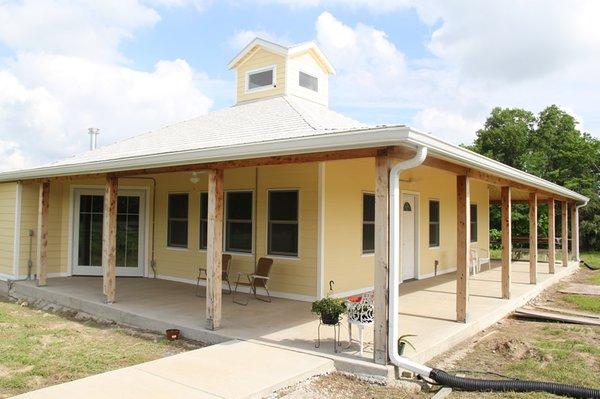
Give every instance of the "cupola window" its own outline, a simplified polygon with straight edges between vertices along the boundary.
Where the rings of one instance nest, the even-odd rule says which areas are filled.
[[[276,68],[272,67],[247,72],[247,90],[251,91],[269,88],[275,87],[275,69]]]
[[[318,78],[314,76],[308,74],[304,72],[300,71],[299,74],[299,84],[300,86],[313,91],[318,92]]]

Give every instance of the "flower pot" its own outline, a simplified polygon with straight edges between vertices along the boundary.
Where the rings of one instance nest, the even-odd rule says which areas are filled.
[[[167,329],[165,333],[167,340],[172,341],[179,339],[181,333],[179,329]]]
[[[323,324],[331,325],[335,325],[339,323],[339,314],[334,314],[322,313],[321,316],[321,320]]]

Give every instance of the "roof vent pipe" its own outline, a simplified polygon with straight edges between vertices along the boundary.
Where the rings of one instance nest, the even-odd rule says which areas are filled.
[[[95,150],[98,146],[98,141],[99,129],[97,128],[92,127],[88,129],[88,133],[90,136],[90,150]]]

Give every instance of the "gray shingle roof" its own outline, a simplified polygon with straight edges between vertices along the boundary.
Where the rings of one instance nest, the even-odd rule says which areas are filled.
[[[205,115],[139,135],[50,164],[51,166],[70,165],[165,153],[240,145],[268,141],[290,139],[365,128],[369,126],[335,112],[322,105],[296,97],[280,96],[241,104],[215,111]]]

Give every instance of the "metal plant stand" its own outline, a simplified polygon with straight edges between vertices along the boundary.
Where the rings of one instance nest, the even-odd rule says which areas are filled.
[[[338,353],[339,351],[338,347],[341,347],[340,335],[341,329],[341,322],[339,322],[335,324],[326,324],[319,320],[318,333],[317,343],[315,344],[315,348],[319,348],[320,346],[321,341],[320,336],[320,329],[322,325],[325,326],[329,326],[333,327],[334,335],[334,353]]]

